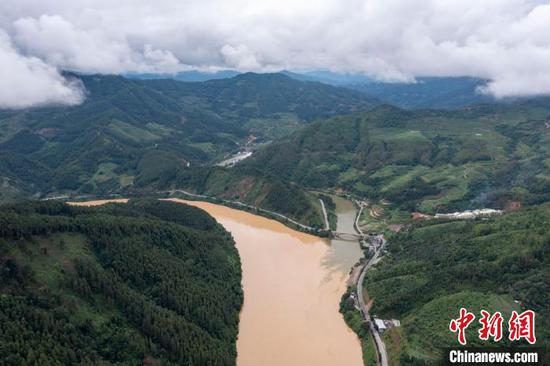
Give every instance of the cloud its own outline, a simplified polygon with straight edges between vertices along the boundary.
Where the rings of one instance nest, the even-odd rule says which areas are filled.
[[[73,91],[56,70],[108,73],[137,72],[156,72],[169,73],[192,69],[207,70],[229,68],[258,71],[271,71],[283,69],[326,69],[342,72],[359,72],[382,80],[399,81],[412,81],[419,76],[474,76],[491,80],[483,91],[498,96],[550,94],[550,2],[533,0],[345,0],[216,0],[206,1],[194,0],[172,1],[120,0],[115,2],[104,0],[3,0],[0,5],[0,26],[8,40],[11,55],[20,60],[17,64],[42,63],[42,67],[57,76],[52,80]]]
[[[220,51],[223,58],[225,64],[231,68],[240,69],[250,70],[261,69],[261,66],[253,52],[250,51],[246,45],[240,45],[235,47],[230,45],[224,45]]]
[[[5,33],[0,32],[0,108],[22,108],[39,105],[53,104],[72,105],[80,103],[83,99],[83,92],[78,83],[63,78],[55,68],[34,57],[25,57],[16,52]]]

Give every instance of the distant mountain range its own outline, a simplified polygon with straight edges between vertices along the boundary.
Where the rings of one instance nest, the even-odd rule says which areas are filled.
[[[476,78],[464,77],[425,77],[423,78],[418,78],[415,83],[385,83],[381,82],[357,83],[345,85],[346,87],[362,91],[383,101],[403,108],[416,109],[422,108],[427,109],[455,109],[482,103],[491,103],[496,101],[491,96],[481,93],[479,88],[486,84],[486,80]]]
[[[361,74],[342,74],[325,71],[314,71],[302,73],[283,71],[282,73],[298,80],[309,81],[316,81],[332,85],[339,86],[361,91],[386,103],[409,109],[418,109],[423,108],[430,109],[453,109],[483,103],[496,102],[491,96],[481,93],[479,89],[488,82],[484,79],[469,77],[418,77],[414,83],[390,82],[378,81]]]
[[[495,102],[494,98],[480,92],[479,88],[485,85],[488,80],[471,77],[418,77],[415,82],[409,83],[380,81],[359,73],[338,73],[324,70],[314,71],[292,71],[284,70],[279,73],[300,81],[318,82],[326,84],[360,91],[385,103],[392,104],[404,108],[417,109],[421,108],[452,109],[483,103]],[[128,77],[143,79],[170,79],[193,82],[224,79],[235,77],[241,73],[233,70],[224,70],[213,73],[195,71],[183,72],[172,75],[166,74],[132,74]]]
[[[190,71],[180,72],[173,74],[144,73],[129,73],[124,75],[127,77],[133,79],[141,79],[145,80],[156,79],[171,79],[188,82],[202,82],[210,80],[222,79],[234,77],[240,74],[240,72],[232,70],[222,70],[220,71],[212,72]]]

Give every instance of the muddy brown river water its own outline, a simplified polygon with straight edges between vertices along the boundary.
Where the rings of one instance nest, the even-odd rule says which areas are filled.
[[[244,302],[240,317],[237,366],[362,366],[361,346],[358,338],[347,326],[338,310],[341,295],[345,292],[349,269],[361,258],[361,252],[357,243],[335,240],[330,241],[293,230],[276,221],[212,203],[174,199],[173,201],[190,204],[204,209],[233,234],[242,261]],[[351,202],[335,197],[337,205],[338,231],[353,232],[354,208]],[[105,203],[96,200],[94,204]]]

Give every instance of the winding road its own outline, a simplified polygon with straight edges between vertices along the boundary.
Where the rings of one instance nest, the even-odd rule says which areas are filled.
[[[373,336],[376,348],[378,355],[378,359],[381,366],[388,366],[388,360],[386,348],[384,343],[382,340],[378,331],[375,327],[367,308],[364,302],[363,291],[363,286],[364,278],[368,270],[372,265],[376,263],[379,258],[380,253],[382,245],[369,260],[364,266],[359,277],[356,285],[357,289],[357,295],[361,313],[366,322],[369,324],[369,328]]]
[[[378,357],[378,364],[382,366],[388,366],[388,358],[385,345],[381,337],[372,320],[365,303],[364,304],[363,287],[364,279],[367,272],[378,260],[381,252],[387,243],[383,236],[379,236],[374,240],[381,240],[380,244],[375,246],[375,251],[373,256],[364,264],[356,284],[358,302],[363,319],[368,323],[370,331],[373,337]],[[355,220],[355,229],[361,236],[365,235],[359,227],[358,222],[363,209],[363,205],[359,203],[360,209]]]

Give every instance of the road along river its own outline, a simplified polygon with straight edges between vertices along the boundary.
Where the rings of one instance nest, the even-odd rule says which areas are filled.
[[[276,221],[242,211],[206,202],[173,199],[173,201],[200,207],[209,213],[233,235],[241,258],[243,274],[244,305],[240,316],[237,366],[340,366],[363,366],[360,342],[355,334],[346,325],[339,311],[340,298],[345,291],[349,271],[362,255],[358,243],[338,240],[329,241],[293,230]],[[338,230],[353,233],[355,210],[351,202],[335,197],[337,206]]]

